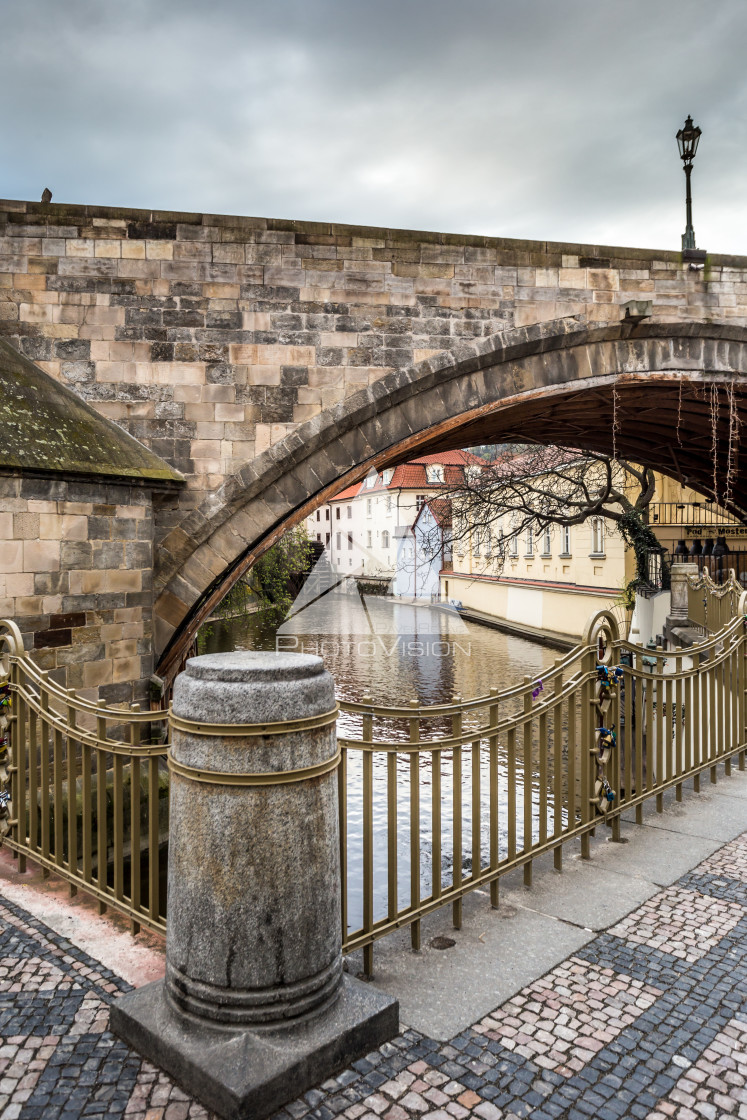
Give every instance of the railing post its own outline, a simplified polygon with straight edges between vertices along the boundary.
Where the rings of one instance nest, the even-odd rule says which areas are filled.
[[[594,701],[594,692],[593,675],[596,662],[596,650],[591,650],[584,655],[581,662],[584,679],[581,690],[581,787],[582,791],[581,818],[582,823],[589,823],[592,819],[593,770],[591,751],[596,742],[595,728],[596,724],[595,720],[596,708]],[[581,836],[581,858],[588,861],[591,857],[590,833],[587,829]]]
[[[397,1001],[342,973],[335,685],[318,657],[254,652],[210,655],[191,659],[175,683],[172,720],[169,880],[165,979],[127,994],[112,1006],[111,1028],[147,1058],[166,1070],[187,1090],[220,1115],[266,1116],[339,1068],[379,1045],[398,1030]]]

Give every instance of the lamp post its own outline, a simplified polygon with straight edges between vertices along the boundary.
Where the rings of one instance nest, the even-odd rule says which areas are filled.
[[[686,176],[686,230],[682,237],[682,251],[695,250],[695,237],[692,220],[691,174],[693,161],[696,153],[701,132],[700,128],[693,125],[692,117],[688,116],[684,127],[677,132],[676,137]]]

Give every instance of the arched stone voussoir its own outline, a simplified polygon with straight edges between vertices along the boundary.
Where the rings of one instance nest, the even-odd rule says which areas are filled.
[[[239,471],[165,537],[158,574],[159,651],[170,640],[167,660],[171,665],[199,622],[240,574],[289,527],[343,487],[364,477],[368,470],[404,461],[415,453],[483,442],[484,438],[526,438],[612,452],[611,423],[601,431],[583,434],[583,417],[565,430],[542,419],[548,408],[579,393],[611,395],[611,383],[639,393],[656,382],[660,395],[673,380],[728,377],[744,379],[747,372],[747,329],[725,324],[632,322],[594,323],[575,317],[509,330],[470,342],[411,367],[395,370],[307,421]],[[666,431],[652,438],[644,421],[617,437],[617,452],[670,473],[675,469],[664,453]],[[693,458],[702,474],[702,449],[693,445]],[[205,572],[213,573],[222,561],[224,571],[206,585]]]

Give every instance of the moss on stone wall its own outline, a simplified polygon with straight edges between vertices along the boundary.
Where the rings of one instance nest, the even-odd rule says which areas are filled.
[[[147,481],[176,482],[183,477],[163,460],[116,425],[102,416],[70,390],[60,384],[3,340],[0,340],[0,468],[51,471],[67,474],[105,476]]]

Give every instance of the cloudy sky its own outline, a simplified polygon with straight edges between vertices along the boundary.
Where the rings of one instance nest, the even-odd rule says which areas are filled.
[[[0,0],[0,64],[4,93],[0,127],[0,198],[38,199],[47,184],[59,201],[309,219],[568,241],[678,249],[684,226],[684,180],[674,135],[689,112],[704,131],[693,174],[694,224],[699,248],[747,254],[747,65],[747,2],[743,0],[244,0]]]

